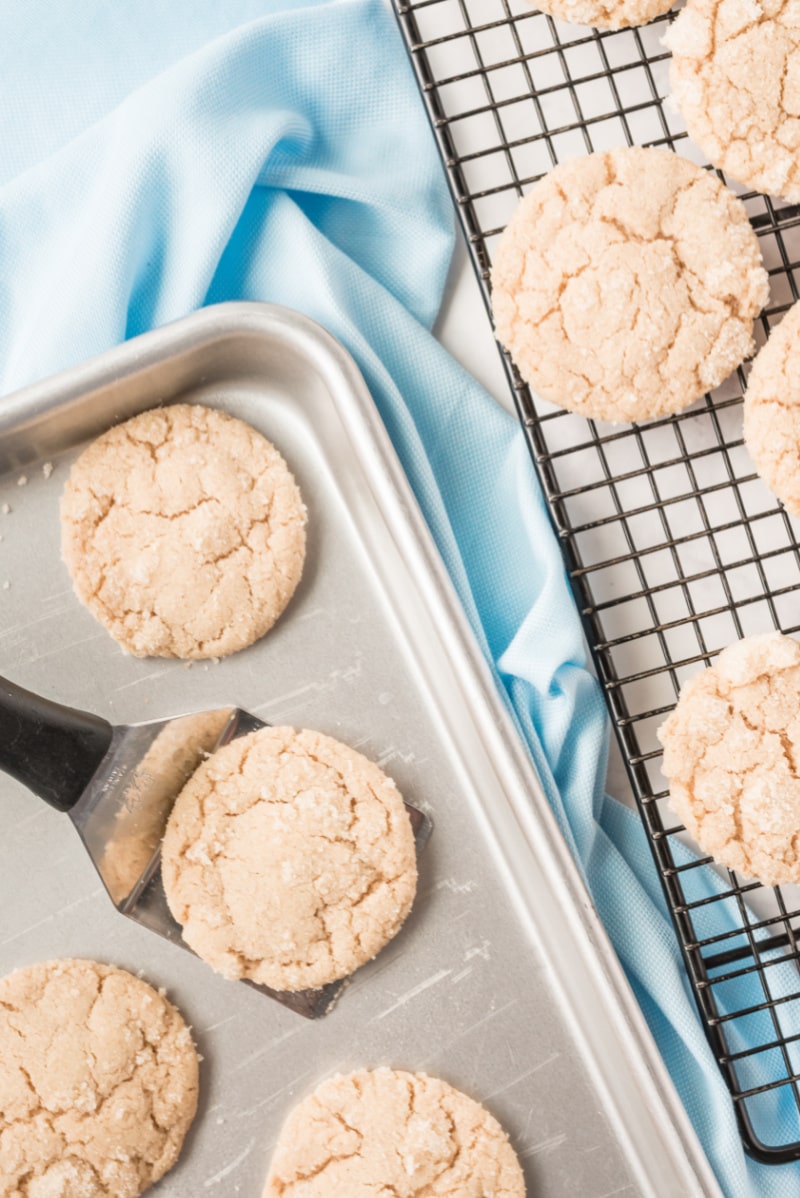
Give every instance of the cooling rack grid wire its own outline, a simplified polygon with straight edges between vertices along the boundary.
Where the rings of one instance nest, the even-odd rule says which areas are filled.
[[[673,706],[680,685],[736,638],[776,628],[800,632],[800,546],[794,524],[757,477],[743,446],[741,405],[747,366],[686,413],[638,426],[602,425],[556,409],[531,395],[504,354],[505,370],[546,496],[610,713],[669,906],[708,1038],[731,1091],[746,1148],[762,1161],[777,1163],[800,1158],[800,887],[767,888],[719,868],[717,892],[708,898],[709,857],[695,857],[668,804],[656,730]],[[520,0],[394,0],[487,304],[492,253],[520,197],[554,164],[581,154],[628,144],[664,146],[707,166],[668,99],[668,53],[661,44],[670,16],[637,29],[605,33],[557,22]],[[771,298],[757,331],[758,341],[798,296],[800,210],[732,185],[745,204],[770,274]]]

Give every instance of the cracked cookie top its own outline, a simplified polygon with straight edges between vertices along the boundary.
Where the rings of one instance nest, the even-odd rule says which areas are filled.
[[[800,3],[796,0],[689,0],[664,39],[671,51],[670,82],[676,103],[693,138],[715,166],[724,170],[731,178],[755,190],[780,196],[791,202],[800,201]]]
[[[85,960],[64,959],[29,966],[0,980],[0,1185],[7,1198],[136,1198],[175,1164],[197,1106],[198,1060],[187,1026],[176,1009],[147,983],[120,969]]]
[[[519,1162],[501,1125],[477,1102],[437,1078],[382,1068],[329,1078],[293,1110],[281,1131],[262,1198],[377,1198],[384,1195],[399,1198],[423,1198],[435,1194],[439,1198],[525,1198],[525,1184]]]
[[[777,632],[743,639],[726,648],[711,667],[689,680],[681,689],[676,708],[658,732],[664,751],[662,769],[670,784],[670,804],[703,850],[727,867],[771,885],[800,881],[800,644]]]
[[[613,421],[640,421],[679,411],[720,383],[753,350],[752,322],[768,298],[768,283],[757,241],[741,202],[713,175],[669,151],[634,147],[597,153],[559,165],[535,185],[518,206],[497,247],[492,272],[492,304],[497,338],[510,353],[523,378],[545,399],[591,418]]]
[[[537,0],[535,7],[559,20],[601,29],[618,30],[626,27],[643,25],[668,11],[675,0]]]
[[[80,598],[125,650],[137,656],[209,658],[230,654],[254,642],[269,630],[286,607],[300,579],[304,560],[306,512],[297,486],[281,455],[270,442],[242,421],[203,406],[180,404],[142,413],[108,431],[85,449],[74,464],[61,502],[62,554]]]
[[[176,800],[162,844],[162,874],[168,902],[188,944],[217,971],[230,978],[248,978],[282,992],[319,987],[343,977],[370,959],[397,933],[413,904],[417,877],[415,846],[410,820],[397,787],[374,763],[340,742],[316,732],[268,726],[224,746],[197,770]]]
[[[781,499],[792,514],[800,517],[800,301],[785,314],[755,359],[744,398],[744,428],[745,444],[762,478],[770,489]]]

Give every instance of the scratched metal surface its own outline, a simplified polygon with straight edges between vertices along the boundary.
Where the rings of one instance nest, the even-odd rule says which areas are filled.
[[[242,985],[224,981],[199,961],[114,913],[69,822],[0,776],[0,972],[56,955],[86,955],[127,967],[167,990],[193,1026],[203,1058],[201,1107],[181,1161],[153,1192],[183,1198],[207,1192],[257,1198],[277,1133],[291,1105],[330,1072],[383,1064],[435,1072],[485,1102],[506,1127],[522,1160],[531,1195],[606,1198],[611,1195],[714,1193],[664,1076],[636,1077],[641,1027],[613,968],[579,885],[553,847],[547,820],[526,833],[508,805],[513,786],[536,789],[525,762],[506,755],[510,737],[501,708],[465,652],[452,616],[445,645],[429,612],[435,588],[446,584],[413,566],[421,529],[403,508],[409,493],[395,492],[392,528],[375,502],[376,486],[398,486],[395,463],[366,414],[368,402],[330,378],[330,348],[316,342],[314,328],[283,313],[237,305],[218,319],[203,313],[178,332],[165,331],[102,360],[101,366],[6,400],[0,424],[0,669],[21,684],[124,723],[230,702],[245,706],[268,721],[315,727],[351,743],[386,767],[409,800],[432,814],[436,830],[422,860],[418,901],[405,929],[391,946],[358,974],[331,1016],[312,1024]],[[280,624],[257,645],[215,666],[126,658],[76,600],[58,552],[58,502],[77,442],[132,412],[175,397],[217,405],[257,426],[281,448],[297,476],[310,511],[308,564],[298,594]],[[591,1036],[607,1037],[594,1048],[612,1059],[616,1098],[590,1077]],[[590,1007],[577,1046],[574,1021],[560,1009],[570,990]],[[633,1155],[626,1137],[644,1111],[654,1129]],[[562,883],[573,889],[550,904]],[[544,926],[530,913],[537,901]]]

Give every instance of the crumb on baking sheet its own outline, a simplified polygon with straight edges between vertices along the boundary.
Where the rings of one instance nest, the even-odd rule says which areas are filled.
[[[28,484],[28,477],[24,474],[19,476],[17,480],[17,484],[20,488]]]
[[[53,463],[49,461],[42,464],[42,473],[45,479],[49,479],[53,473],[54,467]]]
[[[5,515],[10,514],[12,510],[9,504],[7,502],[0,505],[0,512]]]

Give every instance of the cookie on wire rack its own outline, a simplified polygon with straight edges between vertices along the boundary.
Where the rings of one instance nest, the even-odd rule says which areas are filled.
[[[715,176],[670,151],[633,147],[592,154],[560,165],[543,177],[521,201],[499,242],[492,269],[492,305],[497,339],[509,352],[523,378],[543,398],[587,417],[614,422],[647,420],[679,411],[722,382],[753,349],[753,322],[768,298],[768,277],[743,204]]]
[[[758,354],[753,365],[744,399],[744,430],[745,444],[764,482],[778,496],[793,515],[800,516],[800,301],[790,308]]]
[[[560,21],[607,30],[615,30],[647,24],[668,11],[676,0],[543,0],[536,0],[535,7]]]
[[[670,81],[674,97],[691,136],[715,166],[746,187],[794,202],[800,201],[800,11],[795,0],[689,0],[664,39],[672,54]]]
[[[657,733],[664,749],[662,770],[670,785],[670,805],[703,850],[724,866],[769,885],[800,882],[800,645],[792,638],[777,632],[741,639],[721,652],[714,664],[683,685],[675,709]]]

